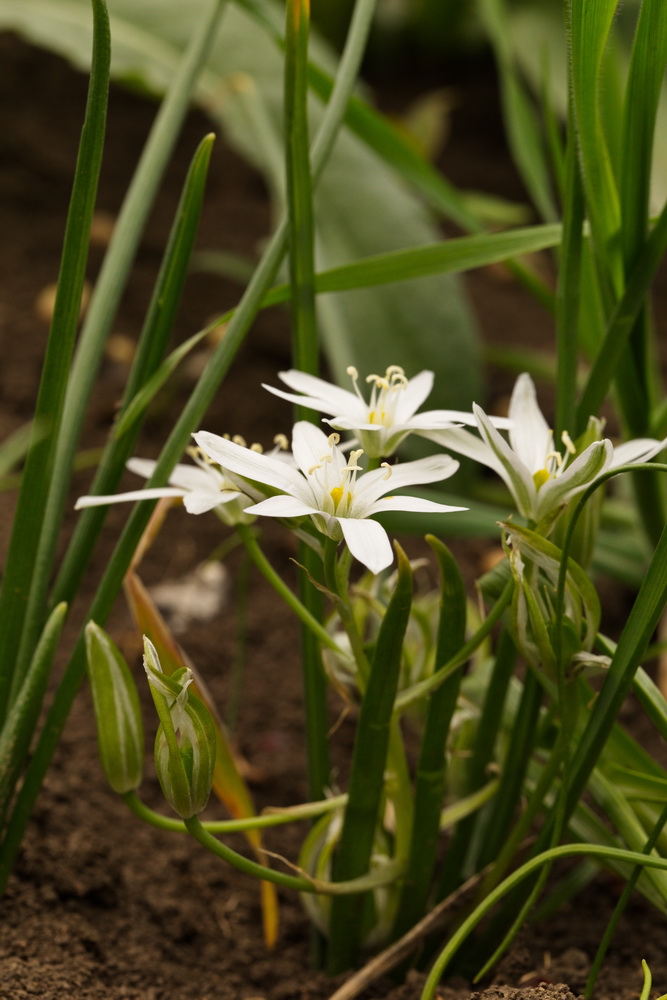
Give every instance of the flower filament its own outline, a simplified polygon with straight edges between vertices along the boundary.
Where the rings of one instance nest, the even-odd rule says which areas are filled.
[[[347,374],[351,377],[356,394],[368,409],[368,423],[391,427],[395,422],[396,410],[402,393],[409,383],[403,368],[397,365],[390,365],[383,376],[372,373],[366,377],[366,383],[373,385],[370,402],[366,403],[358,386],[358,370],[353,366],[348,367]]]

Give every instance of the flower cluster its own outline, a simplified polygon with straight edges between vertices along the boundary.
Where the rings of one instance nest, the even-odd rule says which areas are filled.
[[[198,514],[214,509],[227,524],[247,523],[257,516],[311,520],[318,532],[336,541],[344,540],[352,555],[376,574],[392,563],[392,549],[385,529],[372,517],[386,511],[449,513],[467,509],[395,493],[405,487],[439,482],[456,473],[459,462],[444,454],[407,462],[387,462],[407,436],[414,433],[492,468],[506,483],[519,513],[546,535],[569,500],[610,468],[648,460],[664,447],[666,442],[643,438],[614,448],[610,440],[601,438],[602,423],[594,421],[594,441],[581,449],[564,433],[558,447],[537,402],[534,386],[529,374],[519,376],[512,395],[507,418],[489,416],[475,403],[471,413],[446,410],[417,411],[432,389],[433,373],[425,370],[409,380],[400,366],[390,366],[383,375],[369,375],[370,397],[366,401],[360,389],[357,369],[348,369],[355,391],[346,390],[294,369],[279,374],[291,392],[265,385],[274,395],[328,415],[322,419],[333,429],[329,436],[310,422],[300,421],[293,427],[291,456],[280,452],[288,443],[281,435],[276,440],[278,448],[268,454],[238,438],[229,439],[202,430],[194,435],[198,449],[191,451],[195,466],[176,465],[167,486],[127,492],[114,496],[81,497],[76,508],[120,501],[170,496],[181,497],[188,512]],[[132,459],[127,467],[149,478],[156,465],[148,460]],[[354,435],[344,448],[339,440],[342,430]],[[508,430],[508,442],[499,431]]]

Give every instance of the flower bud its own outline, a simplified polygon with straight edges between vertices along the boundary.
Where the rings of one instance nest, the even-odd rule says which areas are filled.
[[[181,669],[168,676],[162,672],[156,650],[148,638],[144,637],[144,663],[152,694],[160,719],[155,744],[155,762],[157,774],[163,793],[174,810],[185,820],[202,812],[208,801],[212,785],[216,751],[216,733],[210,714],[202,702],[188,691],[193,676],[189,669]]]
[[[514,639],[522,653],[535,666],[541,665],[552,677],[559,665],[569,677],[580,669],[580,653],[590,654],[599,626],[600,616],[599,598],[588,576],[571,557],[565,575],[564,601],[560,620],[556,619],[556,595],[562,552],[552,543],[535,532],[506,521],[502,526],[505,532],[505,544],[510,566],[516,585],[512,603],[511,624]],[[554,642],[556,628],[560,637],[560,649],[557,663]]]
[[[103,629],[91,620],[86,627],[86,641],[88,672],[91,685],[96,722],[100,757],[105,774],[112,788],[121,795],[135,789],[141,784],[143,768],[144,740],[138,693],[128,665],[117,647]]]

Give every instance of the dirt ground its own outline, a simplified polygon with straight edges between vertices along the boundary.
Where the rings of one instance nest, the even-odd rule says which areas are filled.
[[[309,925],[299,900],[282,891],[279,945],[270,953],[263,944],[258,886],[179,836],[142,825],[107,787],[98,762],[90,699],[85,689],[78,698],[37,805],[0,916],[0,1000],[35,997],[50,1000],[326,1000],[338,984],[311,967]],[[7,36],[0,38],[0,359],[0,438],[30,418],[47,330],[36,309],[40,294],[55,278],[85,92],[85,80],[60,61]],[[252,575],[246,630],[246,653],[235,733],[239,749],[251,766],[257,806],[294,804],[306,798],[297,630],[267,587]],[[442,986],[442,1000],[571,1000],[583,990],[591,960],[621,886],[612,876],[604,875],[546,926],[527,928],[482,993],[460,978]],[[103,385],[93,401],[85,445],[98,445],[109,426],[126,371],[125,349],[138,330],[189,158],[209,123],[194,113],[189,119],[142,247],[115,331],[115,353],[105,361]],[[457,106],[445,158],[451,180],[518,198],[522,193],[503,145],[492,72],[487,62],[458,71]],[[207,419],[206,427],[221,433],[238,431],[241,412],[244,436],[268,443],[286,418],[285,405],[255,390],[289,362],[287,317],[278,312],[261,316]],[[199,245],[216,247],[223,226],[226,247],[252,254],[269,224],[263,183],[219,141],[214,157]],[[648,960],[659,994],[667,990],[667,938],[664,918],[639,898],[630,907],[616,935],[596,993],[597,1000],[635,1000],[642,989],[641,959]],[[547,316],[507,279],[492,269],[471,276],[467,285],[488,342],[544,345],[550,336]],[[99,211],[116,214],[155,109],[149,102],[113,88]],[[223,709],[236,697],[231,666],[237,654],[237,626],[233,586],[224,612],[213,622],[191,624],[180,637]],[[221,540],[220,527],[213,517],[193,518],[174,510],[163,540],[148,557],[143,573],[147,583],[176,578],[192,569]],[[197,274],[189,281],[175,336],[181,340],[236,301],[239,289],[230,282]],[[165,396],[146,428],[140,454],[154,456],[195,375],[191,368]],[[403,986],[383,979],[365,990],[364,1000],[417,1000],[422,976],[413,972]],[[138,642],[121,601],[109,626],[133,664],[138,663]],[[90,586],[99,574],[127,509],[113,508],[91,571]],[[267,837],[268,848],[295,859],[303,830],[293,828]],[[290,544],[269,526],[267,534],[270,557],[292,577]],[[144,789],[148,804],[162,808],[157,784],[150,773]],[[3,496],[0,541],[5,546],[12,496]],[[479,569],[481,547],[459,547],[471,570]],[[492,394],[506,393],[513,376],[493,372]],[[231,580],[240,569],[241,557],[237,550],[228,557]],[[90,270],[93,276],[104,249],[95,247]],[[89,472],[77,478],[77,492],[86,491]]]

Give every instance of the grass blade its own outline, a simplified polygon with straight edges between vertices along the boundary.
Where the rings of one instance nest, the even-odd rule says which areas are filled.
[[[310,166],[310,148],[307,111],[308,77],[309,0],[288,0],[286,7],[284,100],[285,108],[285,138],[292,329],[292,362],[296,369],[314,375],[319,372],[319,345],[315,307],[313,185]],[[310,630],[301,623],[302,674],[305,706],[305,724],[308,766],[309,798],[322,798],[331,778],[327,737],[327,689],[319,644]],[[306,570],[299,577],[299,597],[306,608],[321,622],[323,614],[323,598],[311,581],[321,569],[319,558],[307,544],[300,540],[297,557]],[[311,411],[296,405],[294,417],[315,422],[318,416]]]
[[[86,110],[68,215],[54,311],[35,410],[35,420],[10,541],[0,600],[0,725],[10,702],[10,691],[16,691],[21,678],[15,667],[28,597],[34,580],[45,588],[50,567],[39,560],[42,526],[48,506],[44,501],[52,475],[57,468],[56,443],[63,418],[68,374],[78,322],[88,249],[90,227],[95,201],[105,133],[110,57],[109,22],[104,0],[93,0],[94,35],[92,65]]]
[[[414,783],[414,815],[410,853],[393,934],[395,938],[401,937],[423,916],[432,885],[440,833],[440,816],[444,798],[446,775],[446,742],[450,724],[456,706],[462,669],[449,677],[429,698],[426,718]],[[432,535],[426,538],[436,555],[439,563],[441,579],[440,612],[435,663],[442,668],[464,645],[467,609],[465,588],[457,562],[447,548]]]
[[[340,839],[332,866],[332,882],[348,881],[368,871],[379,814],[383,788],[392,715],[399,678],[403,639],[408,621],[412,599],[412,574],[409,562],[400,547],[395,543],[398,562],[398,577],[396,586],[382,622],[361,707],[351,767],[347,805]],[[330,915],[328,968],[331,975],[349,967],[354,961],[359,944],[361,920],[364,908],[359,897],[339,898],[333,901]]]
[[[209,135],[202,140],[194,156],[188,172],[172,229],[140,337],[121,405],[118,421],[130,426],[127,417],[147,380],[160,361],[170,334],[187,274],[189,260],[196,238],[214,136]],[[109,508],[89,508],[81,516],[57,576],[52,601],[72,600],[86,567],[88,560]],[[113,433],[96,473],[90,493],[106,495],[114,492],[130,455],[139,429],[137,424],[122,440],[118,433]],[[184,345],[174,354],[183,353],[188,345]]]
[[[547,161],[535,111],[521,82],[513,59],[511,37],[508,30],[509,21],[501,0],[482,0],[480,11],[495,52],[500,76],[504,121],[513,157],[528,191],[543,218],[552,222],[557,216],[548,175]]]
[[[0,827],[4,820],[5,812],[25,760],[40,711],[57,645],[67,613],[67,605],[63,603],[56,606],[48,619],[38,643],[24,682],[0,732]]]

